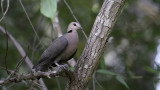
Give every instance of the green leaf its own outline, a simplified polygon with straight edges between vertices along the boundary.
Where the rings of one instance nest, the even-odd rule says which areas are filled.
[[[132,79],[142,79],[144,77],[142,76],[135,76],[134,73],[129,70],[127,70],[127,71],[129,75]]]
[[[127,84],[123,78],[119,75],[117,75],[116,78],[118,81],[128,89],[129,89],[128,85]]]
[[[148,66],[145,66],[144,69],[145,70],[148,72],[149,72],[156,75],[158,74],[158,71]]]
[[[129,89],[129,88],[126,82],[125,81],[120,75],[110,71],[106,70],[102,70],[102,69],[96,71],[99,73],[110,75],[115,75],[117,80],[128,89]]]
[[[134,73],[132,72],[128,69],[127,71],[130,77],[133,78],[135,77]]]
[[[56,14],[57,6],[57,0],[41,0],[41,4],[40,11],[43,15],[49,18],[53,21]]]
[[[106,70],[103,70],[101,69],[96,71],[99,73],[110,75],[116,75],[116,73]]]

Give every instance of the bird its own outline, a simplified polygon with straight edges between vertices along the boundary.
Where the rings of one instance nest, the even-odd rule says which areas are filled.
[[[48,48],[44,51],[40,57],[39,61],[38,62],[38,63],[33,66],[33,69],[35,69],[35,71],[46,71],[50,66],[54,67],[58,66],[59,67],[63,67],[63,64],[72,58],[75,54],[77,50],[79,41],[79,37],[77,31],[78,29],[82,30],[82,28],[80,24],[76,22],[71,22],[68,26],[67,33],[66,33],[62,36],[55,39]]]

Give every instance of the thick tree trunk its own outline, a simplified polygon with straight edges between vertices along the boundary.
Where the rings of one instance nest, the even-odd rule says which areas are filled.
[[[117,18],[120,13],[125,2],[125,0],[105,0],[97,17],[95,21],[91,32],[87,42],[85,48],[78,61],[75,67],[75,69],[73,73],[73,75],[70,79],[67,84],[66,90],[86,90],[88,83],[96,69],[96,68],[98,65],[100,58],[103,53],[107,43],[107,40],[112,29],[115,23]]]

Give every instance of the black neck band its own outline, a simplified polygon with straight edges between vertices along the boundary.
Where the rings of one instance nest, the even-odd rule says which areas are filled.
[[[66,33],[71,33],[73,31],[71,30],[70,30]]]

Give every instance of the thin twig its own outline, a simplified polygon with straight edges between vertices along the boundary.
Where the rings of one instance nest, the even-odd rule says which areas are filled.
[[[6,68],[1,66],[0,67],[1,69],[6,70]]]
[[[53,40],[53,29],[52,20],[51,22],[51,31],[50,35],[51,34],[50,38],[51,40],[51,44]]]
[[[61,90],[61,87],[58,77],[56,77],[56,81],[58,86],[58,89]]]
[[[1,69],[6,70],[6,68],[1,66],[0,67]],[[13,72],[13,71],[8,69],[9,73]]]
[[[104,90],[106,89],[98,82],[96,78],[94,78],[96,83],[98,84],[98,86]]]
[[[58,38],[59,37],[63,35],[61,28],[59,24],[58,12],[57,10],[56,15],[54,21],[53,23],[52,21],[52,26],[55,30],[57,34]]]
[[[9,5],[9,0],[7,0],[7,7],[4,13],[3,6],[3,0],[1,0],[1,7],[3,14],[2,19],[1,17],[0,22],[3,20],[6,15],[7,11],[8,13]]]
[[[23,62],[24,61],[27,55],[25,55],[25,57],[24,57],[20,60],[16,66],[15,70],[13,71],[16,72],[17,72],[19,68]]]
[[[5,60],[5,65],[8,76],[9,75],[8,66],[7,65],[7,61],[8,49],[8,37],[6,33],[5,36],[6,34],[6,47]],[[7,32],[6,27],[5,25],[5,33]]]
[[[76,17],[73,12],[71,8],[67,2],[65,1],[67,0],[63,0],[66,5],[68,8],[73,17],[76,21],[77,22],[81,25]],[[85,36],[86,39],[88,39],[88,38],[84,31],[83,27],[82,26],[82,31]]]
[[[42,42],[42,39],[39,40],[41,41],[36,44],[38,45],[35,45],[35,49],[36,49],[40,46],[40,42]],[[42,38],[46,35],[44,33],[41,38]],[[47,31],[50,25],[49,23],[47,29]],[[44,51],[44,46],[42,48]]]
[[[24,57],[25,57],[26,54],[23,48],[22,47],[10,33],[6,32],[5,31],[3,27],[1,26],[0,25],[0,29],[3,33],[7,34],[7,35],[11,40],[16,47],[19,52],[23,58]],[[32,69],[33,65],[28,56],[27,56],[25,61],[26,61],[27,64],[32,71]]]
[[[5,34],[6,36],[6,47],[5,60],[5,67],[8,75],[9,75],[8,66],[7,67],[7,62],[8,48],[8,38],[7,34]],[[9,0],[7,0],[7,8],[5,12],[4,13],[3,6],[3,0],[1,0],[1,7],[3,15],[3,16],[0,21],[1,23],[1,21],[4,17],[7,11],[8,11],[9,5]],[[5,23],[4,21],[4,25],[5,29],[4,27],[5,31],[6,32],[7,32]]]
[[[34,57],[35,47],[36,40],[36,36],[34,36],[33,44],[32,45],[32,50],[31,59],[33,62]]]
[[[40,42],[41,44],[40,39],[32,23],[26,10],[25,9],[25,8],[21,0],[19,0],[20,3],[27,17],[27,19],[28,19],[31,26],[39,42]]]
[[[35,49],[36,40],[36,36],[34,36],[33,44],[32,45],[32,50],[31,59],[33,62]],[[44,18],[42,15],[40,18],[40,21],[38,21],[37,28],[36,29],[38,34],[39,29]]]
[[[4,14],[3,5],[3,1],[5,0],[1,0],[1,9]]]
[[[71,13],[73,17],[76,21],[77,22],[80,24],[78,20],[75,16],[71,8],[67,2],[65,1],[67,0],[63,0],[66,5],[70,11],[70,13]]]
[[[23,48],[22,47],[15,39],[10,33],[6,32],[5,31],[3,27],[1,25],[0,27],[0,31],[4,32],[2,33],[7,33],[7,35],[11,40],[16,47],[19,52],[20,53],[23,58],[26,54]],[[35,70],[32,69],[33,65],[31,61],[27,55],[25,61],[26,62],[29,68],[33,71]],[[46,87],[43,81],[44,80],[41,80],[39,81],[42,86],[45,87]],[[46,89],[45,89],[43,90],[48,90]],[[42,85],[42,83],[43,83],[43,84]]]
[[[42,78],[40,78],[39,82],[42,87],[42,90],[48,90],[48,89],[45,84]]]
[[[33,81],[31,82],[40,88],[42,88],[42,86],[38,83],[35,81]]]

